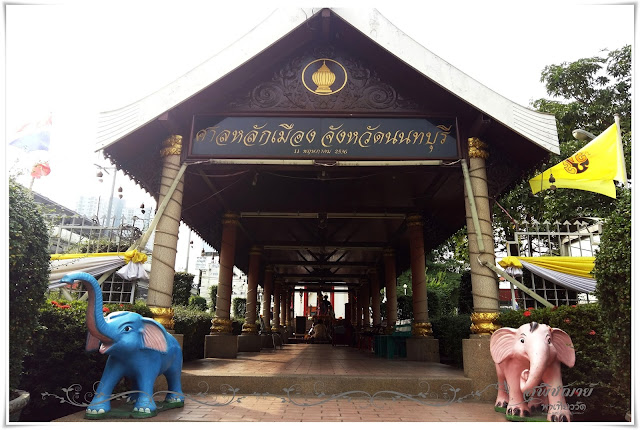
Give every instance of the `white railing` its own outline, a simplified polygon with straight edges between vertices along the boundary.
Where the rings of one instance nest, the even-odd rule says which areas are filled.
[[[507,241],[507,251],[508,255],[531,257],[552,256],[585,257],[593,257],[599,248],[600,238],[602,231],[602,220],[593,218],[588,221],[581,220],[570,222],[544,222],[522,223],[519,230],[514,233],[514,241]],[[591,302],[595,301],[595,296],[567,289],[525,270],[522,282],[536,293],[556,306],[563,305],[572,305]],[[538,307],[538,302],[519,290],[518,306],[522,308]]]
[[[44,214],[49,230],[49,237],[48,248],[50,254],[64,254],[110,252],[124,252],[138,239],[149,226],[151,219],[134,216],[130,218],[118,217],[112,217],[108,224],[105,217],[100,221],[95,218],[91,219],[80,215],[70,215]],[[125,281],[114,273],[102,283],[104,303],[134,303],[138,282]],[[86,296],[81,288],[73,291],[66,291],[65,296],[70,299],[81,299]]]
[[[102,222],[82,216],[54,215],[44,215],[49,227],[49,252],[53,254],[76,253],[91,253],[113,251],[124,251],[136,240],[141,236],[143,231],[147,228],[151,220],[134,216],[130,219],[112,217],[109,224],[103,217]]]

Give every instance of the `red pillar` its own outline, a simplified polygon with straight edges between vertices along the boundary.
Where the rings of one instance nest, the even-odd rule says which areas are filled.
[[[308,291],[306,291],[304,293],[304,304],[303,315],[306,317],[308,317],[308,303],[309,295]],[[305,289],[306,290],[306,286]]]

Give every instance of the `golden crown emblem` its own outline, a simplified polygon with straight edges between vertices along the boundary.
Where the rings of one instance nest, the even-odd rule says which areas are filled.
[[[316,93],[332,93],[330,86],[336,81],[336,76],[326,65],[324,60],[322,65],[317,71],[313,73],[312,77],[312,81],[317,85]]]

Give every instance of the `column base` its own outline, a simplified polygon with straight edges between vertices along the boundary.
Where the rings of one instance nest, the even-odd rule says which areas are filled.
[[[406,339],[407,360],[413,361],[440,362],[439,347],[439,340],[431,337],[412,337]]]
[[[261,336],[256,333],[249,334],[243,334],[238,337],[238,352],[260,352],[261,348]]]
[[[494,363],[490,353],[490,341],[491,337],[487,335],[476,335],[472,334],[469,339],[462,339],[464,376],[473,380],[473,389],[481,392],[481,396],[477,400],[488,401],[495,401],[497,396],[497,376]]]
[[[274,347],[273,340],[273,336],[269,334],[263,334],[259,336],[260,338],[261,348],[264,349],[273,349]]]
[[[229,334],[217,334],[213,335],[209,335],[205,336],[205,345],[204,358],[237,358],[238,348],[238,336]]]

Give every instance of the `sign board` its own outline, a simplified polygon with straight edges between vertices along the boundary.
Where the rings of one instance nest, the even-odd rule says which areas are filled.
[[[207,270],[207,258],[205,257],[200,257],[197,257],[196,262],[196,267],[195,265],[196,270]]]
[[[202,115],[194,116],[191,140],[187,159],[223,158],[238,159],[290,159],[313,160],[324,159],[337,160],[436,160],[460,158],[455,118],[335,118],[313,117],[227,117]]]

